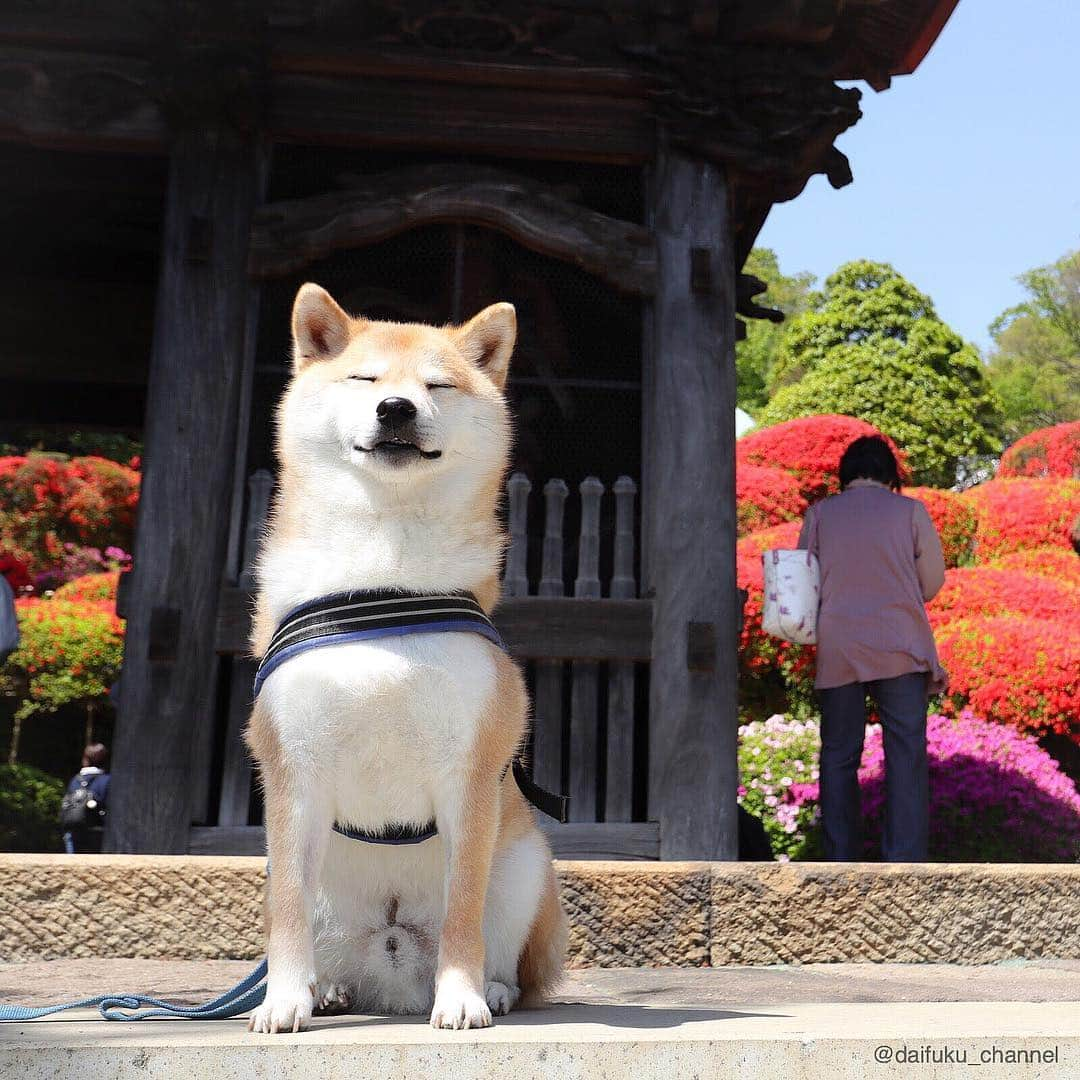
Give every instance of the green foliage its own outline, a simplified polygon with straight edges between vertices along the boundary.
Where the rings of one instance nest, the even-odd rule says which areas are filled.
[[[0,765],[0,851],[15,852],[60,851],[62,847],[58,822],[59,809],[64,789],[63,783],[58,779],[30,766],[20,765]]]
[[[18,722],[38,714],[51,713],[69,703],[92,704],[105,698],[120,669],[123,647],[123,622],[115,614],[110,601],[78,601],[52,597],[22,599],[17,605],[21,644],[9,658],[4,674],[5,691],[22,698],[14,716]]]
[[[1069,254],[1056,262],[1020,275],[1019,280],[1030,296],[1027,301],[1003,313],[990,326],[995,346],[988,359],[988,378],[1002,402],[1007,439],[1014,440],[1038,428],[1080,419],[1080,251]]]
[[[142,455],[143,450],[142,443],[122,433],[112,432],[73,430],[59,430],[26,425],[4,425],[0,430],[0,455],[23,455],[32,451],[53,452],[75,457],[98,456],[125,464]]]
[[[763,319],[746,319],[746,338],[736,344],[737,403],[753,415],[767,403],[775,358],[784,335],[784,323],[776,324]],[[754,299],[761,306],[780,310],[789,319],[806,310],[810,306],[814,276],[809,273],[786,275],[781,272],[775,252],[767,248],[754,248],[747,259],[743,271],[767,283],[767,291]]]
[[[887,264],[859,261],[846,264],[828,278],[818,307],[794,319],[784,335],[772,374],[777,393],[758,417],[761,426],[819,413],[837,413],[856,417],[874,425],[903,448],[916,483],[942,487],[953,484],[959,457],[999,451],[1000,415],[998,402],[988,387],[978,354],[937,316],[931,300]]]

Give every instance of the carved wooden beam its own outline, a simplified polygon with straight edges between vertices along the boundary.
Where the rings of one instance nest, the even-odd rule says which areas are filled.
[[[750,274],[741,273],[736,276],[736,310],[738,315],[748,318],[764,319],[777,324],[783,322],[785,317],[783,312],[757,303],[753,298],[766,291],[768,287],[766,282]]]
[[[401,170],[353,180],[353,186],[322,196],[270,204],[258,212],[252,230],[249,270],[256,277],[284,276],[338,250],[372,244],[418,226],[458,222],[484,226],[505,234],[526,248],[573,264],[627,293],[651,296],[656,272],[654,243],[648,228],[609,217],[567,200],[544,185],[500,170],[458,165],[439,165]]]
[[[139,146],[149,143],[165,145],[166,127],[151,90],[152,66],[147,60],[126,56],[0,47],[0,135],[32,140],[41,144]]]

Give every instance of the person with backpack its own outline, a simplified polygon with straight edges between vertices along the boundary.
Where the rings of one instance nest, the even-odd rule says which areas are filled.
[[[110,774],[107,770],[108,757],[106,748],[101,742],[85,746],[80,772],[71,779],[61,803],[60,816],[65,849],[68,854],[81,853],[101,853],[102,847],[110,779]]]
[[[9,656],[18,649],[20,638],[15,603],[15,593],[0,565],[0,665],[4,664]]]

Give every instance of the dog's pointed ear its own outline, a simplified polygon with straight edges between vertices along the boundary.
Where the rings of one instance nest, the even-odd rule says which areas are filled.
[[[294,302],[292,320],[294,372],[298,372],[312,362],[331,359],[344,351],[350,339],[350,317],[321,286],[309,282],[301,286]]]
[[[516,339],[517,326],[515,308],[511,303],[502,302],[489,306],[455,331],[456,344],[464,356],[482,370],[495,385],[502,389],[506,381],[509,363]]]

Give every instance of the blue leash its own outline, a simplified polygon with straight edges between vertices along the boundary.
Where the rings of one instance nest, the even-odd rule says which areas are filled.
[[[257,967],[237,985],[211,1001],[195,1006],[182,1006],[147,996],[132,994],[102,995],[64,1004],[39,1007],[0,1004],[0,1021],[25,1021],[72,1009],[98,1007],[103,1018],[112,1021],[134,1021],[169,1018],[200,1020],[211,1020],[232,1018],[253,1008],[263,1002],[266,992],[267,962],[264,958]]]

